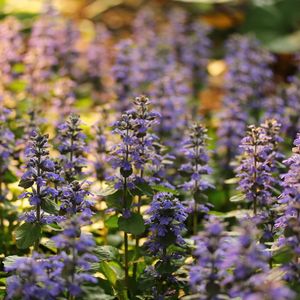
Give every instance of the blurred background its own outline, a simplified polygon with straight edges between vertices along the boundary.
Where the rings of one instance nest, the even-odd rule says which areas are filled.
[[[137,11],[145,5],[160,6],[163,11],[167,11],[173,6],[183,6],[194,15],[201,16],[203,20],[207,22],[221,35],[226,35],[232,31],[245,32],[253,32],[263,43],[268,48],[277,53],[289,54],[300,50],[300,0],[228,0],[126,0],[52,0],[53,4],[62,14],[75,20],[79,23],[81,30],[87,40],[93,36],[93,24],[100,21],[105,23],[108,27],[119,35],[127,35],[132,21]],[[0,0],[1,17],[12,15],[24,20],[29,26],[35,16],[39,14],[42,8],[44,0]]]
[[[216,100],[220,98],[220,88],[223,82],[223,75],[227,69],[222,59],[224,52],[224,42],[230,34],[237,32],[242,33],[252,33],[261,41],[262,45],[268,49],[277,56],[276,63],[273,67],[276,77],[280,82],[295,71],[295,56],[300,50],[300,0],[188,0],[84,0],[52,0],[53,5],[66,17],[73,20],[80,32],[80,38],[77,48],[83,53],[95,36],[96,23],[104,23],[110,31],[115,42],[122,38],[126,38],[131,35],[133,21],[139,10],[145,6],[150,7],[159,12],[156,16],[158,21],[163,22],[167,17],[167,12],[174,6],[182,7],[189,12],[189,18],[200,18],[212,27],[211,37],[214,44],[211,60],[208,66],[209,82],[208,89],[201,91],[202,107],[204,111],[218,108],[220,102]],[[45,0],[0,0],[1,19],[11,14],[21,20],[23,25],[23,31],[30,30],[31,26],[42,10]],[[214,101],[210,101],[213,96]]]

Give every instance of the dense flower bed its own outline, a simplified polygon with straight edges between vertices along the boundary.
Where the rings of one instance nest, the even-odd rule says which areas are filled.
[[[86,47],[80,47],[81,37],[76,23],[61,16],[51,5],[47,4],[28,30],[23,23],[10,16],[0,21],[0,221],[1,230],[0,249],[0,297],[7,299],[43,300],[60,299],[212,299],[279,300],[300,298],[300,89],[299,70],[285,82],[275,83],[272,67],[277,58],[261,46],[254,36],[231,35],[225,43],[224,59],[227,65],[222,108],[220,112],[199,116],[198,92],[207,84],[207,67],[213,51],[212,29],[182,9],[174,8],[166,14],[143,7],[133,21],[130,38],[118,39],[101,23],[95,27],[95,36]]]

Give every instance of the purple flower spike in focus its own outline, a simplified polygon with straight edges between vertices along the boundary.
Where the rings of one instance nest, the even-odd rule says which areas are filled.
[[[55,200],[59,192],[54,187],[54,181],[61,181],[62,179],[59,175],[55,173],[55,163],[49,158],[48,141],[48,135],[43,135],[35,130],[32,134],[31,139],[25,151],[27,158],[26,171],[22,176],[19,185],[25,189],[31,188],[31,191],[25,191],[19,198],[27,198],[34,209],[30,213],[26,213],[21,217],[27,222],[32,223],[36,222],[39,224],[51,223],[60,220],[60,217],[53,216],[42,209],[47,207],[46,202],[56,201]]]
[[[272,152],[272,146],[270,143],[270,138],[262,127],[256,127],[252,125],[249,126],[247,136],[242,141],[240,146],[243,152],[242,155],[242,159],[240,165],[236,170],[237,175],[240,179],[239,184],[239,188],[245,195],[246,201],[252,204],[254,215],[265,206],[271,204],[273,200],[270,188],[274,183],[274,179],[272,176],[272,170],[269,159]]]
[[[61,155],[60,157],[65,179],[67,182],[71,182],[77,178],[82,175],[82,170],[86,165],[85,152],[87,149],[86,143],[85,141],[86,137],[82,130],[81,125],[81,121],[79,115],[72,114],[66,122],[59,125],[58,128],[58,140],[59,142],[58,149]]]
[[[107,139],[104,128],[103,127],[100,123],[95,126],[95,133],[96,135],[94,147],[94,155],[95,159],[94,164],[94,169],[96,173],[97,180],[101,182],[105,180],[108,177],[109,173],[109,169],[107,165],[108,152]]]
[[[149,110],[150,100],[145,96],[141,96],[134,99],[135,108],[122,114],[120,120],[115,123],[113,133],[118,134],[121,139],[120,143],[115,146],[111,151],[109,161],[113,168],[120,170],[120,174],[110,178],[115,182],[116,189],[123,189],[125,184],[128,189],[134,188],[135,184],[145,180],[145,172],[148,166],[150,170],[152,165],[156,165],[158,160],[158,156],[155,152],[155,143],[157,139],[156,135],[149,132],[157,123],[158,114]],[[134,169],[138,170],[140,174],[135,174]]]
[[[92,201],[86,198],[91,194],[86,190],[86,187],[83,187],[84,182],[80,183],[78,181],[74,181],[64,186],[60,189],[61,210],[66,212],[70,215],[73,215],[77,213],[81,212],[85,215],[90,216],[92,215],[91,206],[93,205],[93,201]]]
[[[152,255],[160,257],[162,260],[167,259],[168,255],[167,251],[169,246],[172,245],[184,246],[185,243],[182,237],[182,232],[185,228],[184,222],[187,217],[186,209],[172,194],[163,192],[155,195],[150,205],[150,209],[146,212],[151,216],[145,223],[149,225],[149,229],[151,234],[148,241],[146,242],[146,246]]]
[[[183,155],[185,159],[186,163],[181,166],[179,170],[183,177],[186,177],[185,182],[182,186],[184,190],[188,191],[193,198],[192,203],[188,205],[191,206],[194,215],[193,222],[193,231],[195,235],[197,231],[198,210],[208,211],[208,205],[205,203],[206,197],[204,193],[207,189],[215,187],[204,177],[212,172],[212,171],[208,164],[209,159],[207,147],[207,142],[208,138],[207,134],[207,130],[202,124],[198,123],[194,123],[189,129],[188,136],[183,144]]]
[[[168,299],[168,296],[173,295],[172,299],[178,299],[179,282],[174,273],[180,266],[180,260],[184,257],[186,244],[182,236],[182,231],[186,229],[184,223],[187,217],[186,208],[172,194],[162,192],[155,195],[148,211],[147,212],[150,216],[146,223],[149,227],[150,235],[147,242],[144,244],[150,255],[157,259],[154,265],[146,268],[143,276],[151,280],[151,295],[155,295],[155,299]]]
[[[158,139],[158,137],[149,131],[153,129],[158,123],[159,114],[151,111],[149,107],[150,105],[150,100],[145,96],[141,96],[134,99],[134,111],[133,109],[132,114],[134,121],[134,128],[136,136],[135,145],[136,149],[135,150],[135,162],[134,164],[137,169],[141,171],[141,174],[143,174],[146,168],[146,164],[150,164],[154,159],[154,144]],[[142,175],[139,177],[143,177]]]
[[[133,167],[135,154],[135,146],[134,148],[136,138],[134,129],[134,125],[132,115],[129,111],[122,114],[122,115],[119,121],[115,122],[114,127],[113,133],[120,135],[121,141],[111,149],[109,160],[110,165],[111,164],[112,168],[120,170],[120,174],[108,178],[113,181],[115,184],[116,189],[122,189],[125,182],[126,184],[126,189],[129,188],[130,189],[134,187]]]

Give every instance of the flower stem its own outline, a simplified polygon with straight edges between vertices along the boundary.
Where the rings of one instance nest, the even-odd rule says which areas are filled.
[[[128,291],[129,289],[129,267],[128,248],[128,235],[125,231],[124,233],[124,262],[125,280],[125,284]],[[126,192],[127,194],[127,179],[128,178],[124,177],[123,186],[123,206],[125,210],[127,206]]]

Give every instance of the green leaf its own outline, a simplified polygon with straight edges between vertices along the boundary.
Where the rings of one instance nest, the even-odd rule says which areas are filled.
[[[136,235],[140,235],[141,234],[145,231],[145,227],[143,218],[140,214],[136,213],[132,213],[130,217],[128,218],[126,218],[122,216],[120,216],[118,221],[119,229],[119,230]]]
[[[18,80],[16,80],[12,82],[9,86],[9,88],[11,91],[18,92],[24,91],[26,87],[26,81]]]
[[[44,199],[43,200],[41,203],[41,208],[46,212],[50,214],[57,214],[58,210],[59,212],[59,207],[55,202],[48,198]]]
[[[100,246],[96,247],[95,252],[100,261],[118,261],[120,255],[119,254],[119,250],[116,248],[112,246],[108,245],[103,245],[105,246]]]
[[[112,194],[107,196],[105,199],[106,203],[109,208],[116,208],[120,210],[124,209],[123,204],[123,190],[117,190],[116,192]],[[132,202],[133,197],[127,190],[126,197],[126,208],[128,208],[130,207]]]
[[[100,263],[100,272],[104,274],[104,275],[110,283],[114,286],[115,286],[118,280],[119,279],[123,279],[124,275],[124,272],[119,264],[116,262],[110,261],[112,262],[106,262],[104,261]]]
[[[136,184],[136,189],[134,190],[134,194],[140,196],[146,195],[148,196],[152,196],[153,194],[153,190],[149,184],[145,182],[140,183]]]
[[[285,263],[286,263],[290,262],[293,258],[293,254],[291,249],[287,247],[285,247],[280,249],[273,254],[272,258],[275,262],[280,264]]]
[[[101,287],[97,286],[84,286],[82,287],[84,294],[84,299],[87,300],[111,300],[115,299],[115,296],[110,295],[106,294],[104,290]]]
[[[245,195],[243,194],[239,194],[232,196],[230,199],[231,202],[240,202],[245,200]]]
[[[3,260],[3,264],[5,268],[10,266],[14,264],[20,257],[21,259],[21,256],[13,255],[5,257],[4,262]]]
[[[179,195],[179,192],[178,191],[168,187],[166,187],[162,185],[156,185],[152,186],[152,189],[157,191],[160,192],[166,192],[171,193],[175,195]]]
[[[25,249],[31,246],[37,241],[40,239],[41,235],[41,226],[40,224],[32,223],[25,223],[16,229],[15,233],[16,239],[16,243],[17,247],[21,249]]]
[[[266,47],[270,50],[277,53],[294,53],[299,51],[300,49],[300,31],[298,31],[288,35],[281,36],[273,40],[268,43],[266,43]]]
[[[122,209],[122,196],[123,192],[121,190],[117,190],[112,194],[108,195],[105,199],[106,203],[109,208],[113,208]]]
[[[19,186],[24,188],[25,189],[30,188],[34,183],[35,182],[31,179],[21,179],[18,185]]]
[[[13,183],[17,181],[18,179],[18,177],[13,174],[10,170],[7,170],[3,175],[2,180],[4,181],[2,182],[9,183]]]
[[[118,227],[118,216],[116,215],[112,215],[114,216],[110,216],[106,221],[105,219],[105,224],[107,228],[113,229],[117,229]]]
[[[56,245],[54,241],[50,239],[41,239],[41,240],[40,244],[44,246],[50,250],[54,252],[58,251],[57,250],[57,249]]]
[[[227,212],[222,212],[212,211],[208,212],[208,214],[218,216],[216,217],[225,218],[239,218],[243,217],[247,215],[251,215],[252,213],[252,211],[247,209],[237,209],[239,210],[234,210]]]
[[[113,184],[110,184],[105,187],[99,190],[98,194],[96,195],[101,196],[105,197],[113,194],[117,191],[114,186]]]
[[[239,182],[240,180],[240,178],[234,177],[235,178],[231,178],[224,181],[225,184],[231,184],[229,185],[234,184],[235,184]]]

